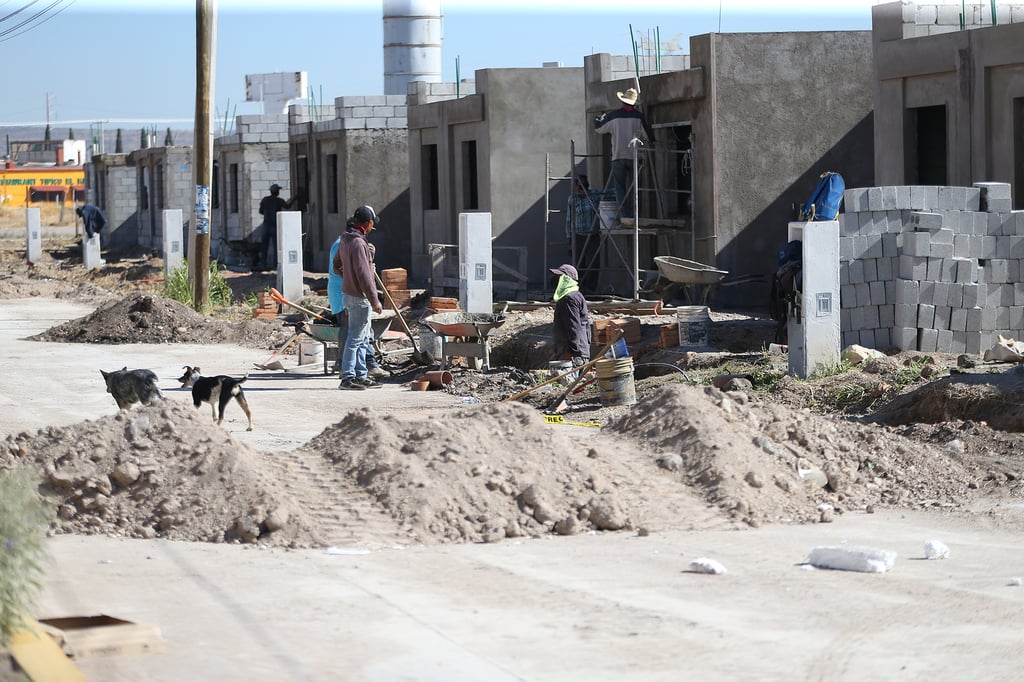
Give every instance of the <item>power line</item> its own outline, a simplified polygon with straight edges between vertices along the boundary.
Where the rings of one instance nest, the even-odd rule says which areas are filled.
[[[6,42],[42,25],[74,4],[75,0],[52,0],[52,2],[19,23],[14,24],[0,32],[0,42]],[[12,19],[35,4],[40,0],[33,0],[20,8],[0,18],[0,23]],[[53,10],[60,7],[57,11]]]

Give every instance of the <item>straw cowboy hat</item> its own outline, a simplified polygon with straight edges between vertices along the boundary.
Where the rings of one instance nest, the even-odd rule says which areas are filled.
[[[630,88],[625,91],[616,93],[619,100],[628,105],[634,105],[638,99],[638,94],[635,88]]]

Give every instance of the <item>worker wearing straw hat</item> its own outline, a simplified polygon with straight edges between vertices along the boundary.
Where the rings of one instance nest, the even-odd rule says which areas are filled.
[[[654,135],[644,115],[636,105],[639,97],[637,88],[629,88],[625,91],[615,93],[622,104],[621,108],[606,113],[594,120],[594,126],[597,133],[611,135],[612,180],[621,222],[625,224],[632,224],[634,217],[634,203],[631,190],[634,171],[633,166],[634,151],[631,144],[634,139],[639,139],[647,144],[654,144]]]

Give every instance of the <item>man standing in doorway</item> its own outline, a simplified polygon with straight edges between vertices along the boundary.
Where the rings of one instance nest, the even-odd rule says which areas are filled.
[[[261,266],[263,270],[275,269],[277,265],[276,258],[277,234],[277,213],[290,207],[294,201],[294,197],[287,201],[279,196],[281,187],[275,183],[270,186],[270,195],[264,197],[260,202],[259,213],[264,216],[260,256]]]
[[[616,92],[617,96],[623,104],[621,108],[604,114],[594,120],[595,132],[611,135],[612,178],[621,224],[626,225],[634,225],[633,170],[633,149],[630,145],[635,138],[646,144],[653,145],[655,141],[654,135],[644,115],[636,105],[638,98],[637,89],[630,88],[623,92]],[[638,171],[643,159],[642,155],[638,155]]]
[[[338,255],[341,267],[336,269],[343,275],[342,289],[344,306],[348,316],[347,336],[342,357],[342,378],[339,386],[340,390],[362,390],[381,387],[380,383],[368,377],[366,360],[367,340],[372,336],[371,311],[378,314],[383,310],[377,290],[371,249],[365,237],[376,228],[379,220],[372,207],[365,205],[356,209],[353,215],[353,227],[342,235]]]

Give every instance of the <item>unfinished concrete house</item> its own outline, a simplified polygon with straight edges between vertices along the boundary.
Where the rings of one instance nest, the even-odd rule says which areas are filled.
[[[304,253],[307,268],[326,272],[329,251],[333,242],[345,229],[347,219],[360,205],[371,204],[381,218],[380,230],[370,238],[376,246],[379,267],[409,267],[408,196],[408,162],[405,95],[381,95],[377,96],[348,96],[336,98],[332,118],[323,121],[306,107],[294,105],[290,108],[291,123],[288,129],[289,151],[294,194],[302,200],[297,208],[303,211]]]
[[[727,270],[731,276],[765,275],[776,268],[776,254],[785,240],[794,205],[806,202],[823,171],[841,172],[849,187],[873,184],[871,32],[832,32],[705,34],[689,38],[689,69],[640,76],[640,103],[655,133],[655,144],[640,153],[647,156],[639,183],[638,228],[646,233],[639,240],[640,269],[654,269],[654,255],[675,255]],[[587,119],[621,106],[615,92],[634,86],[634,80],[612,56],[599,54],[585,58]],[[759,307],[768,300],[764,281],[718,287],[714,301],[721,306]],[[607,137],[587,126],[587,145],[591,184],[604,184],[610,169]],[[620,294],[631,294],[632,273],[604,247],[602,273]],[[631,237],[620,238],[619,249],[629,254]]]
[[[1019,340],[1024,334],[1024,211],[1020,211],[1024,177],[1024,22],[1024,5],[999,3],[994,24],[990,5],[968,7],[964,17],[962,3],[891,3],[872,8],[875,69],[875,171],[879,186],[848,188],[840,224],[841,325],[843,341],[877,348],[978,354],[991,348],[1001,335]]]
[[[295,195],[294,186],[291,182],[288,140],[288,114],[260,114],[236,116],[234,132],[214,139],[210,251],[227,265],[252,266],[260,244],[263,217],[258,212],[261,199],[268,195],[271,183],[282,186],[281,195],[285,200]]]
[[[513,69],[483,69],[475,71],[475,91],[449,100],[420,103],[410,97],[408,139],[412,273],[414,279],[440,278],[457,266],[458,214],[465,212],[490,212],[492,223],[495,292],[503,297],[522,298],[530,286],[544,286],[550,265],[565,262],[565,253],[547,254],[548,242],[545,226],[547,154],[567,159],[570,139],[584,139],[582,68],[545,67]],[[565,206],[567,188],[555,201],[557,206]]]
[[[192,148],[184,146],[165,146],[135,150],[129,154],[129,163],[135,167],[135,184],[137,200],[137,222],[136,243],[147,248],[162,249],[163,237],[163,209],[182,209],[187,222],[195,201],[195,189],[192,165]]]
[[[137,172],[128,154],[120,153],[94,154],[84,166],[87,192],[87,201],[101,208],[107,218],[108,224],[104,231],[102,242],[105,247],[122,247],[137,244],[138,234],[138,211]]]

